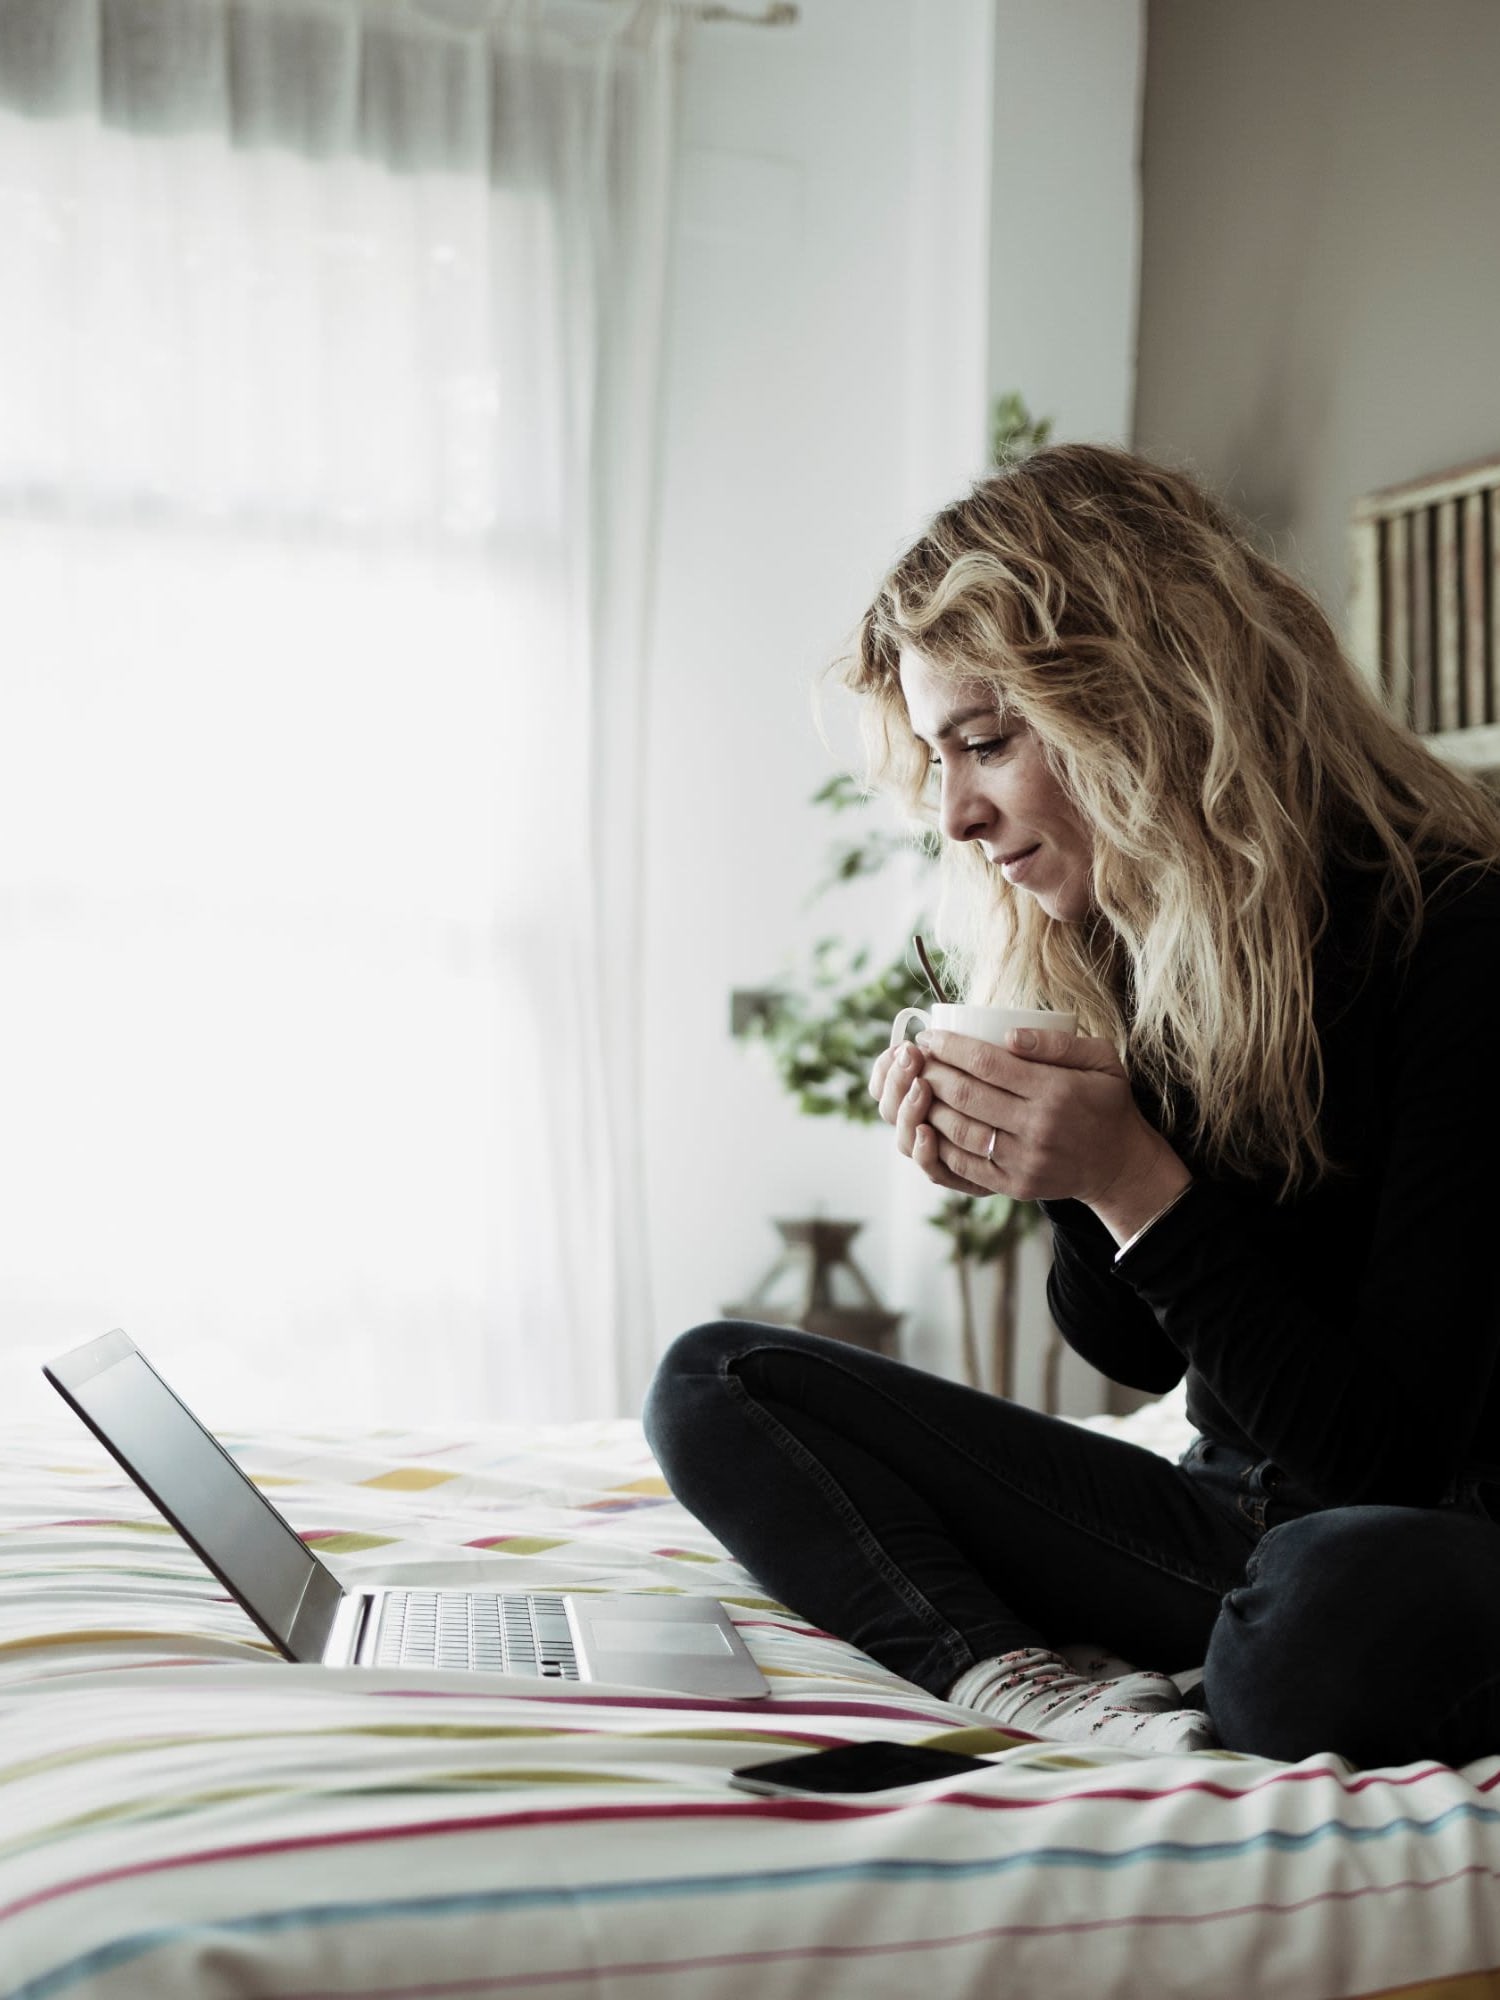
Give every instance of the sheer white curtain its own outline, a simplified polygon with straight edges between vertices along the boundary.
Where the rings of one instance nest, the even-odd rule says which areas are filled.
[[[660,0],[0,0],[0,1098],[0,1399],[40,1409],[39,1358],[120,1323],[217,1418],[569,1417],[635,1408],[652,1354],[635,1150],[639,757],[656,392],[681,10]]]

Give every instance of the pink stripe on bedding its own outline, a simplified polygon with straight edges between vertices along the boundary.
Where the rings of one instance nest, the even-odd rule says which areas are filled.
[[[546,1808],[373,1827],[222,1846],[130,1864],[61,1881],[0,1908],[0,1921],[98,1886],[161,1873],[272,1856],[530,1826],[653,1821],[716,1820],[728,1817],[827,1822],[874,1819],[906,1810],[901,1799],[852,1804],[826,1799],[756,1799],[747,1795],[742,1798],[660,1805],[634,1800],[617,1805]],[[983,1812],[1019,1812],[1079,1801],[1144,1804],[1196,1793],[1233,1801],[1244,1800],[1275,1785],[1300,1782],[1341,1782],[1333,1771],[1296,1768],[1277,1771],[1243,1789],[1200,1778],[1158,1788],[1108,1786],[1071,1791],[1064,1800],[1050,1797],[1000,1797],[961,1791],[935,1795],[926,1804]],[[1442,1766],[1406,1774],[1373,1773],[1342,1781],[1343,1788],[1354,1792],[1378,1781],[1391,1786],[1416,1783],[1441,1774]],[[1500,1783],[1498,1771],[1482,1789]],[[1330,1891],[1332,1897],[1361,1892]]]

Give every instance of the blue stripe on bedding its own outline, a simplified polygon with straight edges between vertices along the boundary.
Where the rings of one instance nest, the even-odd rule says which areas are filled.
[[[280,1931],[401,1918],[429,1919],[450,1915],[557,1908],[577,1909],[581,1904],[638,1903],[660,1899],[819,1888],[838,1883],[952,1881],[1007,1874],[1016,1869],[1055,1867],[1113,1870],[1146,1862],[1216,1862],[1259,1851],[1303,1852],[1333,1834],[1357,1847],[1398,1834],[1434,1835],[1456,1821],[1500,1823],[1500,1810],[1461,1802],[1426,1821],[1400,1816],[1376,1827],[1352,1827],[1333,1820],[1299,1832],[1270,1828],[1234,1841],[1201,1842],[1153,1841],[1115,1852],[1070,1847],[1038,1848],[1007,1855],[958,1860],[900,1859],[648,1880],[478,1891],[358,1903],[316,1905],[216,1919],[214,1930],[264,1936]],[[191,1924],[149,1931],[88,1953],[15,1990],[15,2000],[49,2000],[81,1980],[167,1948],[203,1927]]]

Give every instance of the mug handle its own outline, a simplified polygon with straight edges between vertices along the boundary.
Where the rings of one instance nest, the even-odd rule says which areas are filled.
[[[930,1018],[926,1010],[918,1007],[908,1007],[900,1011],[892,1024],[889,1047],[894,1048],[905,1040],[907,1025],[914,1019],[920,1021],[924,1030],[931,1028]]]

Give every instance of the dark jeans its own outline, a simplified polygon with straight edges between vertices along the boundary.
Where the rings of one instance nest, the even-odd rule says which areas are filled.
[[[1483,1505],[1494,1488],[1457,1487],[1437,1509],[1371,1505],[1325,1508],[1272,1463],[1200,1438],[1176,1465],[1154,1453],[833,1340],[754,1322],[721,1321],[682,1334],[664,1357],[645,1403],[645,1431],[673,1492],[779,1601],[940,1697],[972,1663],[1016,1648],[1093,1642],[1141,1667],[1177,1672],[1203,1664],[1202,1700],[1225,1747],[1292,1761],[1330,1749],[1363,1766],[1436,1758],[1453,1766],[1500,1749],[1500,1534]]]

